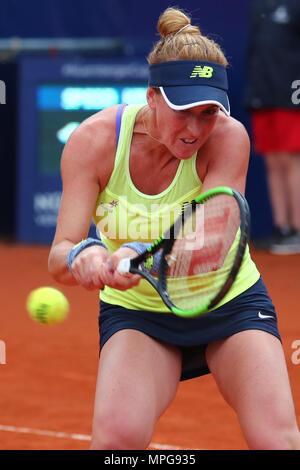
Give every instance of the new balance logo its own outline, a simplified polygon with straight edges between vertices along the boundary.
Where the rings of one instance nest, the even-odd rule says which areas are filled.
[[[194,78],[199,77],[203,78],[203,77],[207,78],[211,78],[213,74],[213,68],[208,66],[195,66],[190,76],[190,78]]]

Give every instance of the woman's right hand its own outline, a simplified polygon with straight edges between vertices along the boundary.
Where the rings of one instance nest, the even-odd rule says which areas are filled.
[[[73,262],[71,267],[73,276],[79,284],[88,290],[103,289],[107,283],[111,275],[109,274],[112,264],[111,256],[107,249],[96,245],[82,250],[76,257]]]
[[[117,268],[120,259],[127,257],[131,258],[136,256],[136,252],[128,248],[122,248],[112,255],[104,248],[96,245],[87,248],[77,255],[73,262],[71,267],[73,276],[79,284],[88,290],[93,290],[98,289],[103,290],[105,286],[108,286],[120,290],[126,290],[136,285],[140,282],[141,278],[139,275],[127,274],[129,275],[122,275],[118,273]]]

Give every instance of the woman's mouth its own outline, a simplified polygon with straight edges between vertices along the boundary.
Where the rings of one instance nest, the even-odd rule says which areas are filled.
[[[187,145],[191,145],[195,143],[197,140],[198,139],[192,139],[194,140],[189,139],[185,139],[181,138],[180,140],[185,144]]]

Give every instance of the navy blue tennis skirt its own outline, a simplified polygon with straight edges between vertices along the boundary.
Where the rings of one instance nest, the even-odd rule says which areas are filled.
[[[99,329],[100,337],[100,350],[113,334],[120,330],[131,329],[140,331],[156,339],[178,346],[182,352],[182,371],[181,380],[189,379],[210,373],[205,357],[205,349],[209,343],[225,338],[242,331],[254,329],[269,332],[281,340],[278,328],[276,312],[262,279],[260,278],[254,285],[244,292],[224,305],[206,315],[193,318],[183,318],[170,313],[161,313],[129,309],[100,301]]]

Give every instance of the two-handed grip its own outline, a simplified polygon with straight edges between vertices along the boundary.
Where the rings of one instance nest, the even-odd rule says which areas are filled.
[[[129,273],[130,267],[130,258],[123,258],[119,263],[117,267],[117,271],[121,274],[125,274]]]

